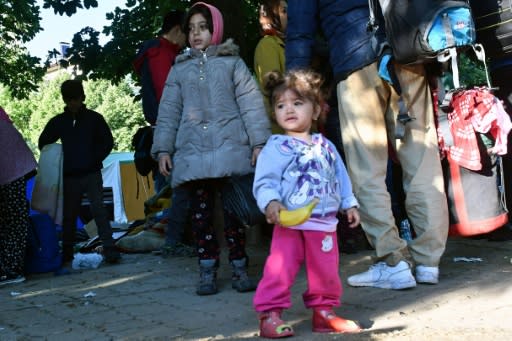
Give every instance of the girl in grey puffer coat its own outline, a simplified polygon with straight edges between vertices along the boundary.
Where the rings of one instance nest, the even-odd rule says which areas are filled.
[[[230,38],[224,44],[209,46],[206,52],[191,48],[176,58],[176,63],[169,74],[160,104],[152,151],[156,158],[166,153],[172,156],[172,188],[193,180],[223,177],[253,173],[254,169],[251,160],[254,149],[263,146],[270,135],[269,122],[265,114],[263,98],[253,77],[244,62],[238,55],[238,48]]]
[[[183,186],[189,192],[193,233],[196,239],[201,275],[197,295],[216,294],[216,272],[219,262],[220,248],[216,238],[213,223],[216,192],[226,193],[226,187],[230,185],[229,178],[253,173],[257,156],[270,135],[270,123],[267,117],[262,96],[256,82],[244,62],[238,55],[238,48],[230,39],[221,45],[223,27],[222,16],[216,7],[198,1],[190,9],[185,21],[185,31],[191,48],[176,58],[176,62],[168,76],[160,104],[152,151],[153,156],[159,161],[159,171],[166,176],[172,174],[171,187]],[[224,208],[225,235],[229,250],[229,259],[233,266],[233,287],[240,292],[255,290],[256,284],[247,277],[247,256],[245,252],[245,238],[243,225],[229,208]]]

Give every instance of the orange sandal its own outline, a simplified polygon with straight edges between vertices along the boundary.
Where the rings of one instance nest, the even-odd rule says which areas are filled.
[[[277,338],[281,338],[293,336],[294,334],[292,326],[286,323],[280,318],[281,312],[279,311],[269,311],[267,312],[260,313],[259,317],[260,323],[260,337],[273,339]]]
[[[362,329],[357,322],[351,320],[347,320],[337,316],[332,309],[314,309],[313,316],[313,331],[323,333],[356,333],[361,331]]]

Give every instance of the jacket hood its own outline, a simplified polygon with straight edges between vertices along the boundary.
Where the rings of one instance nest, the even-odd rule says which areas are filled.
[[[213,45],[217,45],[222,42],[223,34],[223,17],[221,13],[217,8],[212,5],[208,4],[204,2],[196,2],[191,8],[198,6],[203,6],[207,7],[211,14],[213,26],[212,38],[211,43]]]
[[[199,57],[204,55],[204,53],[207,57],[214,56],[239,56],[239,46],[235,44],[232,38],[229,38],[223,43],[219,45],[211,45],[203,52],[197,49],[191,48],[186,49],[182,54],[177,57],[175,62],[179,63],[189,59]]]

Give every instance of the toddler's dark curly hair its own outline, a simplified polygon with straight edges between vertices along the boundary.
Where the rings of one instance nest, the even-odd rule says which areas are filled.
[[[296,93],[299,98],[311,101],[316,108],[318,106],[323,109],[325,105],[326,95],[322,89],[322,85],[324,81],[323,77],[319,73],[306,69],[300,69],[298,70],[291,70],[284,74],[277,71],[272,71],[265,74],[263,84],[265,84],[264,90],[269,100],[271,107],[274,108],[276,102],[286,90],[290,90]]]

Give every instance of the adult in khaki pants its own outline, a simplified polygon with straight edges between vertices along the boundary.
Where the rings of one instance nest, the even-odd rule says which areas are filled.
[[[368,271],[349,277],[347,282],[353,286],[367,286],[391,289],[402,289],[414,287],[418,283],[437,284],[439,279],[439,261],[445,249],[448,229],[448,214],[441,167],[438,153],[436,131],[434,124],[432,101],[422,65],[411,66],[395,65],[395,72],[402,90],[402,97],[414,120],[406,124],[403,140],[395,140],[395,123],[399,97],[391,85],[379,77],[378,69],[378,52],[371,46],[372,35],[365,30],[369,15],[368,2],[364,0],[335,1],[331,0],[288,0],[288,22],[286,52],[287,68],[307,67],[312,53],[310,47],[318,22],[329,42],[331,63],[337,84],[338,106],[342,136],[349,174],[352,180],[354,192],[360,204],[362,226],[370,242],[376,251],[375,262]],[[403,184],[406,195],[406,210],[417,236],[414,240],[408,243],[400,238],[392,213],[390,196],[385,185],[386,167],[388,159],[388,140],[395,150],[403,170]],[[379,31],[378,38],[383,38]]]

